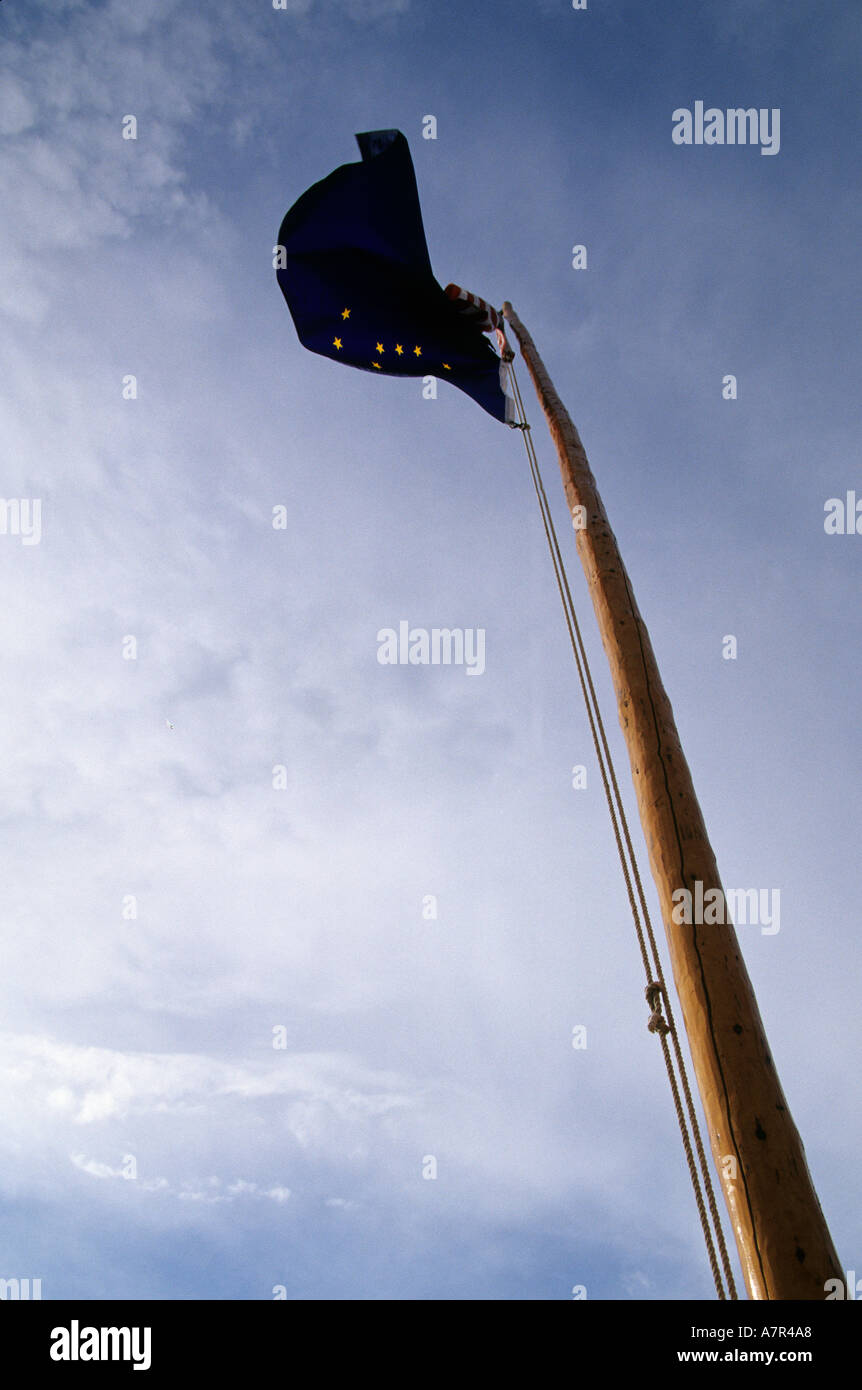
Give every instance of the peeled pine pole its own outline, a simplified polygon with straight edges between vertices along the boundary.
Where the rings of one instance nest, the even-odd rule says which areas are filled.
[[[586,526],[576,530],[576,540],[617,694],[619,718],[627,744],[638,806],[665,927],[675,981],[708,1128],[711,1147],[733,1228],[748,1293],[753,1300],[824,1300],[826,1280],[844,1276],[811,1179],[803,1148],[774,1067],[756,1000],[733,925],[679,925],[673,921],[673,892],[702,884],[703,902],[712,888],[723,891],[714,856],[649,637],[577,431],[554,388],[531,337],[507,301],[502,312],[513,327],[555,443],[569,509],[585,508]]]

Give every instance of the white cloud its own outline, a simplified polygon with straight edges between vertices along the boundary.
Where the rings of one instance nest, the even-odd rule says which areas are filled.
[[[271,1199],[279,1205],[281,1205],[287,1201],[291,1195],[290,1189],[280,1186],[276,1186],[267,1189],[263,1195]]]
[[[186,174],[180,158],[181,134],[224,76],[224,60],[215,58],[216,28],[205,15],[175,15],[176,5],[155,0],[149,4],[116,4],[108,10],[86,11],[43,47],[37,42],[37,61],[26,43],[8,40],[0,60],[0,132],[7,136],[0,154],[0,174],[9,193],[1,309],[31,322],[41,318],[69,280],[69,253],[93,254],[102,243],[130,239],[140,217],[189,227],[214,217],[204,198],[185,193]],[[143,47],[133,41],[157,23],[158,45]],[[137,139],[123,139],[123,119],[132,114],[138,121]]]
[[[92,1159],[88,1159],[84,1154],[76,1153],[69,1156],[75,1167],[95,1178],[101,1179],[110,1178],[122,1178],[122,1168],[113,1168],[108,1164]]]
[[[34,124],[36,108],[29,99],[21,83],[8,73],[0,89],[0,134],[7,136],[17,135]]]
[[[0,1064],[0,1081],[33,1118],[40,1114],[45,1100],[53,1110],[68,1114],[74,1125],[90,1125],[115,1117],[124,1118],[137,1114],[195,1111],[224,1099],[245,1103],[300,1096],[309,1116],[326,1107],[370,1121],[411,1103],[405,1084],[391,1073],[371,1071],[352,1058],[333,1054],[287,1054],[275,1050],[265,1062],[241,1064],[200,1055],[124,1053],[103,1048],[74,1046],[43,1036],[0,1034],[4,1055]]]

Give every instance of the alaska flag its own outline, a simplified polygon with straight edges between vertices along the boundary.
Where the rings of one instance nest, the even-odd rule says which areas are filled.
[[[507,421],[507,396],[501,380],[501,361],[480,329],[467,321],[433,276],[425,238],[415,176],[407,140],[400,131],[388,130],[357,134],[362,161],[342,166],[304,193],[283,218],[278,240],[284,252],[276,274],[302,345],[322,355],[382,375],[417,377],[431,375],[449,380],[500,421]]]

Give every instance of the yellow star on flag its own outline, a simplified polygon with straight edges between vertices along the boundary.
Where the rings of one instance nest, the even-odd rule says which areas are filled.
[[[341,316],[343,320],[349,319],[351,310],[349,308],[345,308],[342,312]]]
[[[395,350],[398,355],[403,355],[404,348],[400,344],[396,344]]]
[[[421,347],[417,345],[413,348],[414,355],[419,356],[421,355]]]
[[[451,370],[450,366],[449,364],[444,362],[442,365],[447,370]]]
[[[342,347],[342,340],[336,336],[333,341],[333,345],[340,351]]]
[[[376,345],[376,349],[379,354],[383,354],[385,350],[382,343],[378,342]]]
[[[376,369],[380,370],[382,369],[380,363],[376,362],[371,363]]]

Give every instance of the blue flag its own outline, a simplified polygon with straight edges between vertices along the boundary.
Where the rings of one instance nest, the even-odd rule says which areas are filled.
[[[452,382],[501,422],[513,418],[503,382],[501,361],[474,320],[463,314],[434,278],[427,249],[414,170],[407,141],[400,131],[388,130],[356,135],[363,160],[342,166],[304,193],[285,215],[280,231],[277,277],[302,344],[314,352],[375,374],[410,377],[434,376]]]

